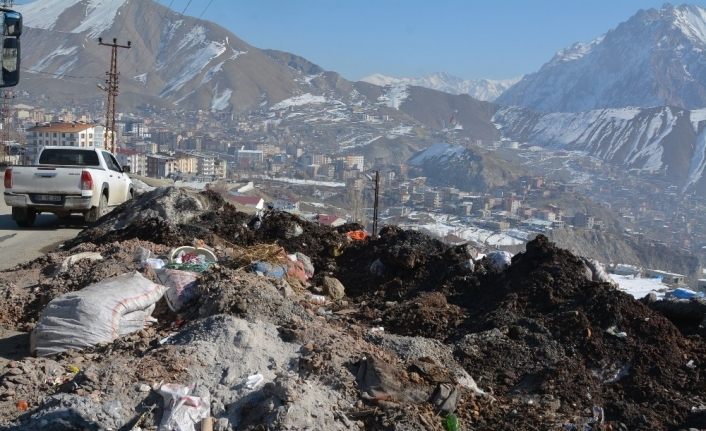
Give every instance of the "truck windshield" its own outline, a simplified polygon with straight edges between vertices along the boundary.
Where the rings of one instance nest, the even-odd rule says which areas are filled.
[[[41,154],[39,160],[39,164],[56,165],[85,166],[100,166],[98,156],[96,152],[91,150],[76,150],[54,149],[45,149]]]

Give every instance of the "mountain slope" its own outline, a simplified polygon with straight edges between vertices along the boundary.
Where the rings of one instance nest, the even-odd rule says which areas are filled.
[[[430,184],[437,186],[449,186],[456,187],[464,191],[487,192],[497,187],[506,186],[520,175],[519,170],[515,167],[511,168],[503,161],[495,158],[490,152],[481,151],[477,148],[466,148],[461,146],[442,143],[437,143],[426,149],[419,152],[409,159],[408,163],[412,169],[412,173],[428,177]]]
[[[97,38],[101,36],[108,41],[119,34],[118,43],[132,42],[132,49],[119,51],[119,69],[121,73],[121,102],[130,105],[148,102],[187,108],[203,108],[215,111],[230,110],[241,112],[259,106],[261,102],[275,103],[310,86],[300,79],[304,74],[276,56],[253,47],[216,24],[178,14],[151,0],[42,0],[18,7],[24,14],[27,31],[24,37],[23,66],[30,71],[23,76],[23,86],[29,82],[34,92],[52,93],[53,77],[85,77],[81,83],[74,79],[72,87],[84,86],[95,88],[95,83],[100,82],[108,66],[109,49],[98,46]],[[97,90],[78,92],[76,97],[96,97]]]
[[[467,94],[475,99],[483,101],[493,101],[506,90],[520,80],[521,78],[510,79],[506,80],[490,80],[486,79],[474,80],[467,80],[442,72],[415,78],[398,78],[381,74],[375,74],[367,76],[361,79],[362,81],[381,86],[395,85],[402,84],[424,87],[452,94]]]
[[[538,114],[522,108],[501,108],[492,119],[501,129],[503,136],[510,139],[547,147],[585,151],[608,162],[649,173],[662,175],[685,190],[706,195],[706,110],[690,111],[668,107],[642,109],[638,108],[608,109],[596,110],[579,113],[560,113]]]
[[[589,43],[579,43],[559,52],[537,72],[528,75],[501,95],[497,100],[498,104],[524,106],[540,112],[578,112],[601,108],[638,106],[642,107],[669,106],[691,109],[706,106],[706,64],[703,60],[706,49],[706,10],[697,6],[684,5],[676,6],[666,5],[660,9],[642,10],[628,20],[602,36]]]
[[[39,0],[19,7],[25,15],[26,32],[24,36],[23,58],[24,74],[19,88],[61,106],[67,103],[100,102],[106,97],[95,85],[104,82],[110,50],[98,45],[97,38],[102,37],[108,42],[118,35],[118,43],[132,42],[132,48],[119,50],[120,92],[118,107],[125,110],[150,105],[160,108],[242,113],[263,112],[272,114],[280,104],[290,110],[313,101],[323,101],[335,114],[336,122],[352,121],[358,115],[388,118],[392,129],[401,125],[443,130],[453,120],[459,135],[477,139],[486,139],[500,136],[490,122],[494,108],[465,96],[459,96],[403,85],[384,88],[361,82],[353,83],[295,54],[273,50],[261,50],[241,40],[227,30],[213,23],[181,15],[151,0]]]

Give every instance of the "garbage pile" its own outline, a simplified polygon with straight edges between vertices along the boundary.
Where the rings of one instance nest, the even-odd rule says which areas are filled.
[[[467,245],[449,246],[420,233],[388,226],[372,238],[357,224],[334,229],[313,224],[287,213],[268,211],[254,216],[240,213],[213,192],[198,193],[173,187],[155,189],[115,210],[58,251],[0,274],[0,327],[26,335],[26,351],[0,354],[0,426],[12,429],[250,430],[261,429],[392,430],[487,430],[491,429],[638,430],[706,428],[705,369],[706,345],[699,330],[704,310],[695,305],[677,307],[647,298],[638,302],[606,281],[600,266],[556,247],[541,235],[527,244],[526,251],[514,256],[499,251],[482,255]]]

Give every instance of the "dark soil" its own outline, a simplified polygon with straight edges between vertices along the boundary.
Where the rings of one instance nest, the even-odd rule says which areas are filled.
[[[289,253],[302,252],[311,258],[318,274],[332,274],[344,284],[348,302],[355,309],[349,319],[363,326],[383,326],[387,332],[433,338],[453,346],[456,358],[484,391],[492,393],[492,397],[463,396],[457,410],[466,429],[490,430],[511,429],[534,430],[559,429],[570,423],[578,429],[672,430],[705,425],[706,345],[699,335],[687,336],[662,314],[608,285],[588,280],[582,260],[540,236],[528,244],[526,251],[515,256],[509,269],[501,273],[491,272],[484,261],[476,262],[474,271],[468,265],[472,252],[464,246],[450,247],[421,233],[387,226],[378,237],[361,241],[349,241],[344,232],[360,228],[353,225],[337,230],[314,224],[287,213],[268,211],[257,219],[244,214],[211,193],[209,209],[186,223],[175,224],[159,216],[94,239],[99,242],[139,238],[170,246],[189,244],[197,237],[214,246],[277,243]],[[224,309],[204,310],[205,299],[200,304],[204,313],[227,312],[244,315],[269,312],[247,303],[246,289],[235,284]],[[391,417],[379,411],[362,419],[370,429],[388,429]],[[210,271],[203,280],[219,287],[233,277],[225,271]],[[604,424],[592,419],[601,408],[605,415]],[[76,268],[85,272],[92,266],[87,263]],[[205,297],[222,294],[215,287]]]

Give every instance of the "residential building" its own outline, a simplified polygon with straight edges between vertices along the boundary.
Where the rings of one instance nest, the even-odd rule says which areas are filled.
[[[362,171],[364,170],[364,156],[360,155],[349,155],[345,157],[345,163],[348,168],[355,169]]]
[[[141,175],[147,175],[147,156],[132,149],[122,148],[116,148],[116,159],[121,166],[130,166],[130,173],[135,173]]]
[[[187,154],[183,153],[177,153],[175,159],[175,163],[176,171],[185,174],[194,174],[198,173],[198,158],[192,155]]]
[[[176,171],[175,159],[170,156],[158,154],[150,154],[146,155],[147,163],[147,176],[155,178],[165,178]]]
[[[214,173],[215,177],[221,179],[225,179],[227,176],[227,167],[228,165],[226,160],[224,159],[215,159],[214,164]]]
[[[93,124],[72,122],[54,122],[48,123],[38,124],[26,130],[27,146],[27,150],[25,156],[28,162],[34,160],[41,147],[48,146],[98,147],[103,148],[103,137],[104,129],[102,126]]]

